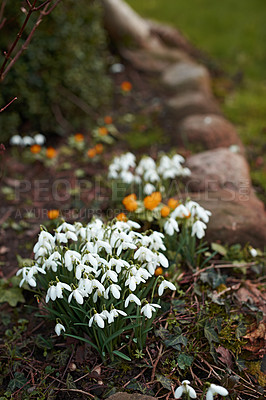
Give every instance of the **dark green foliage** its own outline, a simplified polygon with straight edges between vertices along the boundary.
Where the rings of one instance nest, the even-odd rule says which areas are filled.
[[[92,121],[99,113],[100,107],[107,104],[110,96],[111,83],[106,74],[106,39],[101,22],[101,10],[98,2],[91,0],[63,0],[51,14],[45,17],[35,33],[32,41],[27,49],[7,75],[0,87],[0,105],[2,106],[8,103],[15,95],[19,99],[1,115],[0,124],[1,139],[4,140],[21,129],[28,131],[40,131],[44,133],[64,133],[77,130],[88,129]],[[20,10],[21,0],[8,0],[5,12],[8,21],[1,31],[0,40],[0,47],[1,51],[0,65],[3,61],[3,53],[13,41],[25,16]],[[38,15],[34,14],[20,41],[20,45],[24,42]]]

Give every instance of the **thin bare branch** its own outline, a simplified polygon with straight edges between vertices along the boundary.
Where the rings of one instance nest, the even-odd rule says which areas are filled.
[[[8,107],[16,100],[17,100],[17,97],[14,97],[7,105],[0,109],[0,114],[2,112]]]
[[[7,0],[4,0],[1,5],[0,12],[0,29],[2,29],[7,19],[5,18],[3,18],[4,11],[6,4]]]
[[[62,0],[58,0],[49,8],[53,0],[47,0],[37,7],[35,7],[37,0],[34,0],[32,4],[28,0],[27,3],[30,6],[23,24],[18,33],[16,38],[10,48],[8,52],[5,53],[5,58],[0,70],[0,82],[4,80],[5,77],[10,70],[21,55],[27,48],[32,39],[33,36],[37,28],[40,24],[44,16],[50,14],[59,3]],[[7,64],[10,59],[13,52],[30,18],[33,13],[40,11],[39,17],[38,18],[27,38],[12,60]]]

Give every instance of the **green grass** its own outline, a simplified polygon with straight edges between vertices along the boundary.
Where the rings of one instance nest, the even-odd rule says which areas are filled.
[[[144,17],[167,23],[179,29],[195,46],[209,54],[227,73],[233,76],[239,72],[243,74],[243,82],[232,91],[225,94],[223,110],[227,118],[236,125],[240,136],[247,148],[247,152],[252,169],[251,173],[254,183],[266,188],[266,159],[265,150],[266,142],[265,138],[266,120],[265,116],[266,104],[266,53],[265,49],[266,35],[265,17],[266,13],[266,0],[225,0],[221,1],[207,0],[127,0],[129,4]],[[259,155],[263,157],[264,163],[257,167],[256,160]]]

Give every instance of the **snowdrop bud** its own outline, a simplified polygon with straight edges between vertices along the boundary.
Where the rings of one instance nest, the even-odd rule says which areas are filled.
[[[256,249],[251,247],[249,250],[250,253],[252,257],[257,257],[258,253]]]
[[[55,327],[55,331],[58,336],[62,335],[61,334],[61,331],[64,331],[65,333],[65,328],[61,323],[57,323]]]

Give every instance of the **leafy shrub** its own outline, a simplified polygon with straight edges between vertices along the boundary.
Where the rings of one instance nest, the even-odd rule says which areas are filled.
[[[88,128],[93,118],[95,118],[100,107],[107,104],[110,96],[111,84],[106,74],[106,38],[101,23],[101,9],[98,3],[92,0],[81,0],[77,2],[73,0],[65,0],[54,9],[52,13],[44,18],[28,48],[10,71],[1,85],[0,104],[5,106],[15,95],[19,99],[7,110],[1,115],[0,122],[1,139],[5,140],[19,129],[36,130],[45,133],[55,132],[60,134],[66,132]],[[1,54],[6,50],[15,37],[25,17],[20,10],[21,2],[17,0],[7,2],[5,13],[7,20],[5,27],[1,30],[0,41]],[[35,21],[34,15],[22,37],[20,43],[24,42]],[[1,65],[4,57],[0,56]]]

